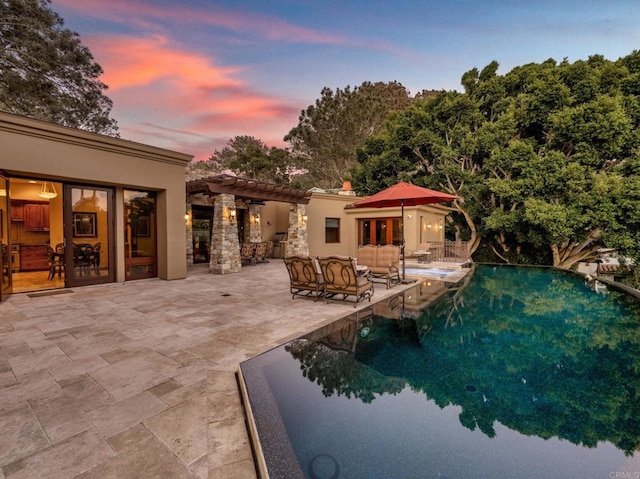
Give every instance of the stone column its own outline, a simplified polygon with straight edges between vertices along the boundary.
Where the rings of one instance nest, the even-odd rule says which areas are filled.
[[[185,219],[186,227],[186,255],[187,267],[191,267],[194,263],[193,252],[193,241],[192,230],[193,222],[192,224],[193,217],[191,204],[187,203],[186,206]]]
[[[262,228],[260,220],[260,210],[259,205],[250,204],[249,209],[249,241],[254,243],[258,243],[263,241]]]
[[[289,224],[285,255],[287,256],[295,254],[309,255],[307,231],[307,219],[305,209],[305,205],[299,204],[292,204],[289,213]]]
[[[240,251],[236,218],[231,216],[231,212],[235,210],[235,195],[221,194],[216,197],[214,207],[213,229],[209,268],[209,273],[222,274],[240,272],[242,268],[241,264]]]

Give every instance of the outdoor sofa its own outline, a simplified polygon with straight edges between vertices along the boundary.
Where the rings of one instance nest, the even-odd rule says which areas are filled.
[[[294,300],[296,296],[311,297],[316,301],[320,297],[325,297],[326,301],[350,301],[353,297],[354,307],[360,302],[366,299],[370,301],[374,291],[373,283],[367,273],[359,274],[354,258],[343,256],[333,256],[313,258],[309,256],[299,255],[293,255],[284,258],[284,262],[287,268],[290,279],[290,291]]]
[[[377,246],[369,244],[359,247],[357,261],[358,265],[364,265],[369,268],[371,275],[374,280],[381,280],[386,283],[387,289],[393,285],[394,281],[401,282],[399,270],[400,258],[400,246],[388,245]]]
[[[350,297],[354,297],[354,308],[358,303],[367,299],[370,301],[374,291],[373,283],[367,274],[360,275],[357,270],[355,258],[339,256],[329,256],[327,257],[319,257],[318,260],[325,284],[325,297],[328,301],[333,299],[346,300]]]

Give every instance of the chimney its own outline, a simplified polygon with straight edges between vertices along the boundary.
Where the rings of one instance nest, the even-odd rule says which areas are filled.
[[[344,181],[343,183],[342,190],[338,193],[341,195],[351,196],[355,196],[355,192],[353,191],[351,181]]]

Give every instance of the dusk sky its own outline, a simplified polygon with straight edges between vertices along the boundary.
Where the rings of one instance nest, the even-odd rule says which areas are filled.
[[[102,81],[110,87],[106,93],[113,101],[112,117],[117,120],[122,138],[191,154],[202,161],[237,135],[251,135],[271,146],[286,146],[282,138],[297,124],[300,111],[315,102],[324,86],[333,89],[358,86],[365,81],[398,81],[414,94],[424,89],[461,90],[460,77],[473,67],[482,68],[495,59],[499,62],[501,75],[517,66],[548,59],[576,61],[598,53],[613,61],[640,48],[640,0],[489,0],[483,1],[355,0],[242,0],[226,1],[198,0],[52,0],[51,8],[63,17],[66,28],[76,31],[104,70]]]

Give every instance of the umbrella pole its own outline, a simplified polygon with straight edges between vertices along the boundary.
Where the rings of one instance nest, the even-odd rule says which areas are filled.
[[[402,255],[402,280],[404,283],[405,279],[405,231],[404,219],[405,221],[404,214],[404,200],[401,200],[401,218],[402,224],[401,222],[402,230],[402,251],[401,249]]]

